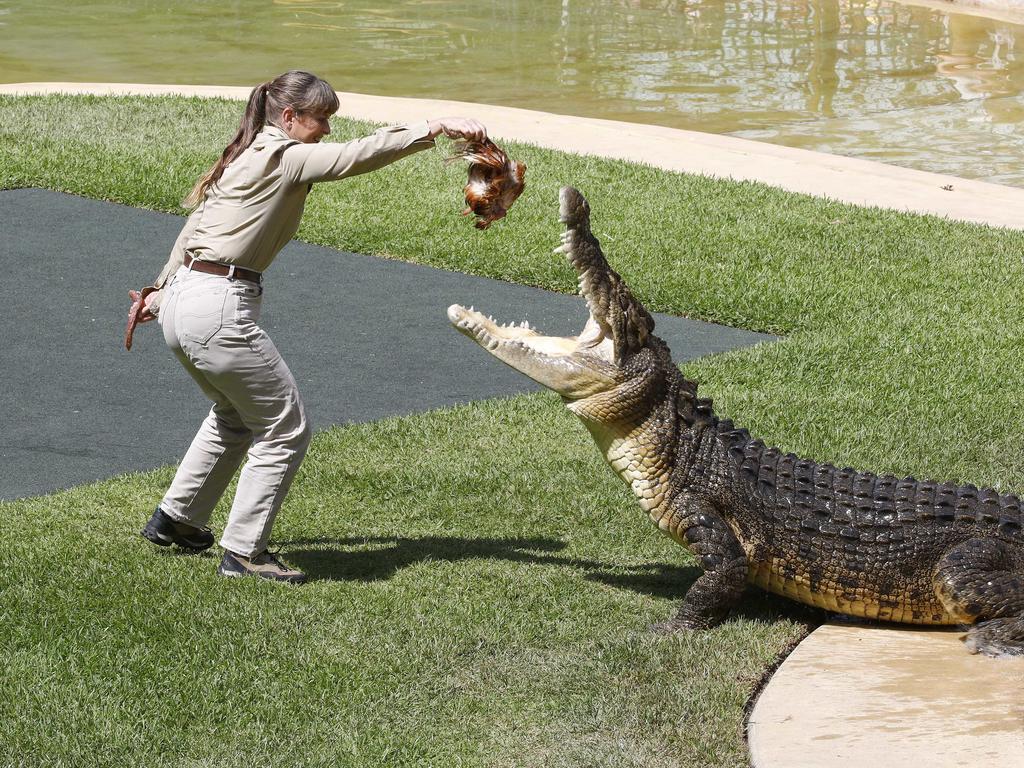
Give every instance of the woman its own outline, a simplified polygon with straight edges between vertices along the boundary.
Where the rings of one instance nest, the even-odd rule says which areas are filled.
[[[246,454],[229,517],[220,542],[225,551],[217,572],[225,576],[254,576],[301,584],[306,575],[284,564],[266,549],[273,522],[307,449],[311,433],[294,378],[269,337],[258,325],[263,284],[261,274],[298,229],[306,197],[313,183],[336,180],[374,170],[433,145],[438,134],[482,142],[487,130],[475,119],[445,118],[380,130],[370,136],[345,143],[319,144],[330,131],[328,119],[340,106],[330,84],[307,72],[291,71],[252,90],[238,132],[211,169],[197,183],[184,204],[197,207],[187,221],[155,286],[158,290],[147,295],[141,321],[159,318],[166,343],[214,404],[179,467],[173,482],[141,534],[154,543],[199,552],[213,545],[214,537],[206,525],[213,509]]]

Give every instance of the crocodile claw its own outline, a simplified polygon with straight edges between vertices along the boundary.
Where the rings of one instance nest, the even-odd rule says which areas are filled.
[[[686,632],[707,629],[708,627],[694,622],[677,619],[673,619],[655,623],[649,626],[649,631],[655,634],[662,635],[671,635]]]

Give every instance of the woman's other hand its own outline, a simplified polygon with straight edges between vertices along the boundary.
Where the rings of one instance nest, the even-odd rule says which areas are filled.
[[[156,291],[146,293],[144,297],[141,292],[134,290],[128,290],[129,296],[132,303],[129,312],[129,318],[137,314],[137,322],[142,323],[148,322],[156,319],[154,314],[150,310],[150,305],[156,298]],[[143,305],[141,311],[139,307],[141,301]]]
[[[433,139],[442,133],[449,138],[462,138],[470,141],[481,142],[487,138],[487,132],[485,126],[477,120],[470,118],[448,117],[428,121],[429,138]]]
[[[132,303],[129,310],[127,324],[125,332],[124,343],[126,350],[132,350],[133,336],[136,325],[154,320],[155,316],[152,312],[150,306],[159,291],[153,286],[148,286],[141,291],[129,290],[129,297]]]

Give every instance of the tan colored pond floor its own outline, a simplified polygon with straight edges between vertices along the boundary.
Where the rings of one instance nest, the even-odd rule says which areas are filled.
[[[790,655],[760,695],[749,720],[749,740],[755,768],[825,768],[866,765],[872,768],[943,768],[967,765],[1024,768],[1024,658],[992,659],[968,654],[956,632],[830,623],[815,631]],[[762,182],[782,188],[859,204],[914,211],[1006,227],[1019,227],[1024,217],[1024,190],[746,140],[658,127],[456,102],[341,94],[343,116],[388,123],[457,114],[482,118],[494,137],[524,141],[560,150],[632,160],[665,169]],[[206,86],[158,86],[109,84],[27,83],[0,86],[0,93],[44,93],[48,92],[161,94],[172,93],[245,99],[249,89]]]
[[[1024,188],[1017,188],[732,137],[633,123],[567,116],[522,109],[442,100],[383,97],[342,92],[339,115],[385,123],[394,123],[448,115],[467,115],[483,120],[494,137],[523,141],[558,150],[629,160],[669,170],[740,180],[758,181],[792,191],[832,198],[844,202],[925,213],[1008,228],[1018,228],[1024,219]],[[237,87],[85,83],[22,83],[0,85],[0,93],[180,94],[245,99],[249,89]]]

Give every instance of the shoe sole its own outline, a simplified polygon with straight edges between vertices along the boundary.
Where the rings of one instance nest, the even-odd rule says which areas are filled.
[[[243,572],[231,571],[219,566],[217,570],[218,575],[229,578],[249,578],[253,577],[276,583],[297,584],[304,584],[307,580],[307,576],[297,577],[290,577],[280,578],[256,572]]]
[[[154,544],[158,546],[165,547],[171,546],[173,542],[170,538],[165,537],[153,530],[147,525],[141,532],[141,536]]]
[[[156,545],[162,547],[168,547],[174,544],[184,551],[195,554],[204,551],[212,546],[213,542],[207,544],[195,545],[174,540],[174,539],[163,535],[154,530],[148,525],[140,532],[141,536]]]

